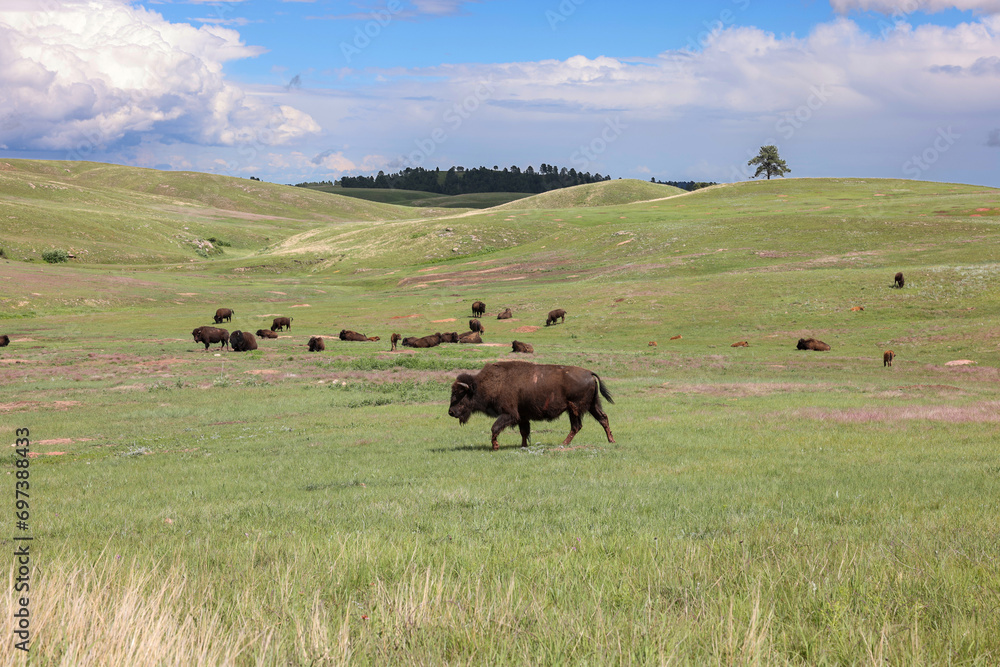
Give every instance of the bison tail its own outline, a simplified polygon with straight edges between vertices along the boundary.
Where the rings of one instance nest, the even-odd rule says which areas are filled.
[[[598,382],[600,392],[603,397],[609,401],[607,402],[614,404],[614,401],[606,385],[600,377],[595,374],[594,375]]]

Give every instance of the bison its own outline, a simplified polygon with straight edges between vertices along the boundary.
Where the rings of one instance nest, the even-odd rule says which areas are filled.
[[[324,341],[322,337],[313,336],[309,340],[307,345],[310,352],[321,352],[325,350],[325,345]]]
[[[340,332],[339,336],[340,340],[345,341],[362,342],[366,342],[370,339],[363,334],[344,329]]]
[[[749,347],[749,345],[748,341],[739,341],[730,345],[732,346],[730,347]]]
[[[480,301],[475,301],[472,305],[472,312],[474,317],[481,317],[485,314],[486,307],[484,303]]]
[[[224,321],[231,321],[234,311],[228,308],[219,308],[216,312],[214,318],[215,323],[218,324],[222,323]]]
[[[485,329],[481,323],[478,319],[473,319],[469,321],[469,327],[470,331],[478,332],[485,335]]]
[[[238,352],[254,350],[258,349],[257,341],[254,335],[249,332],[245,332],[237,330],[229,334],[230,346],[233,351]]]
[[[209,326],[201,326],[192,331],[194,342],[202,342],[205,346],[205,350],[209,349],[210,344],[221,343],[220,349],[229,347],[229,342],[230,336],[228,330]]]
[[[821,341],[811,338],[806,339],[800,338],[797,344],[797,350],[829,351],[832,348],[827,344]]]
[[[506,309],[497,315],[497,319],[499,320],[512,319],[512,312],[510,308],[506,308]]]
[[[883,357],[883,363],[884,367],[891,367],[895,354],[893,351],[889,350],[884,352]]]
[[[381,340],[379,336],[369,336],[368,338],[367,336],[367,341],[372,342],[376,342],[380,340]]]
[[[256,333],[257,336],[263,339],[264,338],[274,339],[278,338],[278,334],[273,331],[269,330],[258,329]]]
[[[549,312],[546,322],[546,326],[548,326],[556,323],[560,318],[563,323],[565,322],[566,311],[562,309],[556,309]]]
[[[853,312],[864,311],[864,307],[862,306],[855,306],[850,309]]]
[[[402,339],[401,335],[397,333],[393,333],[391,337],[391,346],[390,351],[395,351],[397,347],[397,343]]]
[[[408,337],[403,339],[401,343],[405,346],[417,348],[428,348],[438,346],[441,342],[441,334],[436,333],[434,334],[422,337]]]
[[[471,331],[463,333],[459,337],[459,343],[468,344],[479,344],[483,342],[480,333]]]
[[[0,347],[5,347],[9,345],[10,340],[8,335],[0,335]]]
[[[459,343],[459,333],[455,332],[440,333],[442,343]]]
[[[271,327],[270,326],[271,331],[280,331],[286,328],[290,329],[291,323],[294,318],[288,317],[277,317],[273,319]]]
[[[512,343],[512,353],[527,353],[531,354],[534,353],[533,346],[530,344],[515,340]]]
[[[902,272],[897,272],[894,277],[894,288],[903,288],[905,283],[904,277]]]
[[[499,449],[498,436],[504,429],[518,425],[522,439],[522,447],[529,446],[530,420],[542,420],[551,421],[568,411],[572,430],[562,443],[568,446],[582,426],[582,415],[587,411],[604,427],[609,444],[615,442],[609,426],[608,417],[601,408],[600,394],[610,402],[614,402],[604,382],[593,372],[580,367],[557,365],[542,365],[521,361],[507,361],[488,364],[475,376],[465,373],[459,375],[453,385],[448,414],[464,425],[474,413],[480,412],[496,419],[492,427],[492,450]]]

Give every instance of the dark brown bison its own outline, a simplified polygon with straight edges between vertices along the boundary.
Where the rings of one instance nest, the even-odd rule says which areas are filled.
[[[257,341],[255,336],[249,332],[245,332],[237,330],[230,334],[230,346],[233,351],[238,352],[254,350],[258,349]]]
[[[436,333],[434,334],[422,337],[408,337],[402,339],[402,344],[405,346],[417,348],[428,348],[438,346],[441,342],[441,334]]]
[[[209,348],[210,344],[221,343],[220,349],[229,347],[229,342],[230,336],[228,331],[224,329],[208,326],[201,326],[192,331],[194,342],[203,342],[207,351]]]
[[[258,329],[256,333],[257,336],[263,339],[263,338],[274,339],[278,338],[278,334],[273,331],[269,330]]]
[[[565,321],[566,311],[562,309],[556,309],[549,312],[546,322],[546,326],[548,326],[556,323],[556,321],[561,319],[564,324]]]
[[[0,335],[0,347],[5,347],[9,345],[10,340],[8,335]]]
[[[800,338],[797,344],[797,350],[829,351],[832,348],[827,344],[813,338],[804,339]]]
[[[484,303],[480,301],[475,301],[472,305],[472,312],[474,317],[481,317],[485,314],[486,307]]]
[[[324,341],[322,337],[313,336],[309,340],[307,345],[310,352],[321,352],[325,350],[325,345]]]
[[[441,343],[459,343],[459,334],[456,332],[446,332],[444,333],[440,333],[441,339]]]
[[[748,341],[739,341],[730,345],[732,346],[730,347],[749,347],[749,345]]]
[[[397,333],[393,333],[391,337],[391,346],[390,351],[395,351],[397,347],[397,343],[402,339],[401,335]]]
[[[512,312],[510,308],[505,309],[505,310],[498,314],[497,319],[499,320],[512,319]]]
[[[883,363],[884,367],[891,367],[895,354],[893,351],[889,350],[884,352],[883,357]]]
[[[483,342],[480,333],[471,331],[463,333],[459,337],[459,343],[468,344],[479,344]]]
[[[291,323],[294,318],[288,317],[277,317],[273,319],[271,327],[270,326],[271,331],[280,331],[286,328],[290,329]]]
[[[345,329],[340,332],[339,336],[340,340],[345,341],[362,342],[366,342],[370,339],[363,334]]]
[[[224,321],[231,321],[234,311],[228,308],[219,308],[216,312],[214,318],[215,323],[218,324],[222,323]]]
[[[582,427],[582,415],[587,411],[604,427],[609,443],[614,443],[607,416],[602,409],[599,393],[610,402],[614,402],[604,382],[593,372],[579,367],[556,365],[539,365],[522,361],[508,361],[488,364],[475,376],[465,373],[459,375],[453,385],[448,415],[458,419],[463,426],[477,411],[497,418],[492,427],[492,449],[499,449],[497,437],[504,429],[518,425],[522,439],[522,447],[529,446],[530,420],[554,420],[565,412],[569,413],[571,429],[562,446],[567,446]]]
[[[512,353],[534,353],[533,346],[530,344],[515,340],[512,343]]]
[[[894,288],[903,288],[905,283],[904,277],[902,272],[897,272],[894,277]]]
[[[478,319],[473,319],[469,321],[469,327],[470,331],[478,332],[485,335],[485,329],[482,324]]]

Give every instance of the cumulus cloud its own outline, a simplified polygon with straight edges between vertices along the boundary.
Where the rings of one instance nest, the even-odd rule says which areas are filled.
[[[204,144],[230,145],[243,141],[279,144],[321,129],[309,115],[291,107],[269,104],[224,80],[223,63],[260,54],[262,49],[244,44],[236,31],[220,27],[170,23],[157,13],[129,5],[126,0],[64,0],[38,11],[13,2],[0,7],[0,120],[0,143],[21,150],[73,150],[83,146],[106,148],[139,133],[158,133],[168,140]]]
[[[1000,0],[831,0],[831,4],[836,12],[845,13],[856,10],[863,11],[874,11],[889,15],[904,15],[919,11],[926,13],[933,13],[953,9],[991,14],[1000,13]]]

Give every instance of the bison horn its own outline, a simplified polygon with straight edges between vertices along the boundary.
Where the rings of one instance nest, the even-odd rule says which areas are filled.
[[[467,384],[462,382],[458,382],[455,384],[460,387],[466,389],[464,390],[469,390],[472,388]]]

